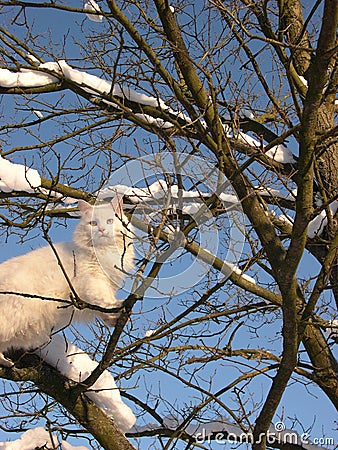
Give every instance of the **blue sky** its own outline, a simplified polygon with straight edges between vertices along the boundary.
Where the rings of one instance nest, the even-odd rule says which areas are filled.
[[[45,42],[50,30],[54,48],[50,48],[50,60],[57,58],[66,58],[69,63],[75,62],[80,68],[83,63],[87,36],[101,26],[87,20],[83,15],[66,13],[53,10],[42,10],[32,9],[27,12],[28,19],[35,17],[35,27],[40,33],[39,43]],[[288,428],[292,426],[299,432],[312,427],[310,439],[326,436],[331,437],[333,433],[333,422],[336,411],[318,388],[306,382],[302,384],[290,382],[290,386],[284,395],[275,420],[282,418]],[[177,382],[172,378],[158,371],[141,374],[145,381],[134,392],[145,398],[147,389],[160,393],[159,383],[169,403],[182,406],[186,402],[193,402],[195,392]],[[131,332],[135,337],[142,337],[149,323],[158,324],[162,319],[162,313],[167,302],[167,298],[146,298],[136,311],[138,320],[136,329]],[[261,326],[258,338],[253,331],[248,342],[250,327],[255,325],[247,322],[244,329],[236,335],[235,344],[237,348],[256,347],[259,339],[275,348],[280,347],[280,337],[274,340],[280,331],[280,321],[277,320],[274,326]],[[44,244],[44,240],[33,230],[27,242],[21,243],[19,236],[9,236],[8,242],[1,241],[0,261],[4,261],[10,257],[18,255]],[[225,376],[230,378],[238,371],[229,360],[214,363],[204,375],[213,376],[213,390],[223,386]],[[67,221],[67,227],[62,221],[54,226],[51,235],[55,241],[70,241],[72,231],[76,223],[76,219]],[[35,136],[26,134],[24,130],[15,135],[2,147],[5,152],[14,147],[38,142]],[[263,383],[260,378],[250,386],[254,391],[257,398],[264,397],[270,382],[267,378]],[[35,131],[41,133],[42,139],[50,140],[58,131],[57,126],[53,128],[42,124]],[[305,277],[314,272],[314,262],[310,256],[305,256],[301,276]],[[170,299],[170,314],[174,317],[182,308],[180,302],[185,298]],[[4,112],[14,107],[13,99],[3,96],[0,106]],[[61,143],[56,147],[66,161],[70,144]],[[163,271],[168,278],[179,271],[180,267],[167,265]],[[33,120],[34,115],[28,107],[15,117],[21,119],[28,116]],[[127,138],[118,145],[126,149],[135,144],[134,139]],[[31,152],[29,156],[35,167],[39,167],[38,153]],[[123,387],[132,387],[135,382],[131,380],[122,380]],[[50,170],[56,170],[57,161],[51,155]],[[49,102],[58,101],[60,94],[53,94],[48,97]],[[0,430],[0,441],[7,439],[9,435]],[[13,155],[13,162],[19,162],[21,155]],[[149,449],[149,442],[145,439],[142,449]],[[226,396],[230,406],[234,404],[230,396]],[[79,7],[80,3],[73,1],[69,5]],[[77,41],[85,45],[80,52]],[[259,274],[257,275],[261,282],[268,281]],[[183,449],[185,444],[179,443],[177,449]],[[211,448],[219,449],[219,444],[212,444]],[[164,404],[160,410],[165,413],[166,408]],[[82,181],[78,180],[76,185],[80,187]],[[199,296],[192,289],[191,295]],[[44,105],[39,105],[40,109],[44,109]],[[135,136],[143,139],[144,135]],[[223,295],[228,292],[224,288]],[[76,102],[75,96],[71,101]],[[4,115],[2,121],[8,117]],[[71,160],[70,165],[75,163]]]

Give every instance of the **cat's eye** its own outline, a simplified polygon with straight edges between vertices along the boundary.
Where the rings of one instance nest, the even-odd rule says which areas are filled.
[[[113,224],[114,220],[115,219],[110,218],[112,219],[107,219],[106,223],[107,221],[107,224]]]
[[[97,221],[91,221],[88,223],[92,226],[97,226]]]

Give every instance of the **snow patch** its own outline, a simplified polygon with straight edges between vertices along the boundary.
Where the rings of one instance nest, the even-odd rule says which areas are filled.
[[[37,427],[32,429],[28,430],[21,435],[20,438],[14,441],[0,442],[0,450],[34,450],[39,448],[47,450],[52,450],[58,447],[58,441],[55,435],[51,435],[48,431],[41,427]],[[84,446],[74,446],[70,444],[65,441],[61,441],[61,450],[88,450],[88,448]]]
[[[100,8],[97,3],[93,0],[90,0],[85,3],[84,8],[85,11],[96,12],[100,12]],[[87,18],[92,21],[94,22],[98,22],[99,23],[103,21],[103,15],[93,14],[86,13]]]
[[[297,163],[290,149],[283,144],[280,144],[273,147],[266,152],[262,151],[266,154],[265,155],[277,162],[284,164],[292,164]],[[258,148],[262,148],[261,142],[247,134],[239,131],[235,137],[240,141],[248,145]]]
[[[170,122],[162,120],[164,119],[159,118],[155,118],[149,115],[140,113],[136,113],[135,116],[143,120],[149,124],[150,125],[154,125],[158,127],[158,128],[165,129],[172,128],[174,125]]]
[[[299,78],[303,84],[307,87],[308,87],[308,82],[303,76],[299,76]]]
[[[286,215],[283,215],[283,214],[279,216],[278,219],[286,224],[288,224],[292,226],[293,226],[293,220],[290,216]]]
[[[327,338],[330,339],[337,341],[338,341],[338,321],[337,319],[335,320],[331,320],[330,323],[331,326],[327,328],[325,333]]]
[[[16,164],[4,159],[1,155],[0,157],[0,189],[5,192],[17,191],[34,192],[34,189],[41,186],[41,178],[37,170],[27,167],[21,164]]]
[[[38,59],[33,55],[29,53],[27,53],[26,57],[28,58],[31,63],[35,63],[39,64],[40,63]]]
[[[49,364],[56,368],[62,374],[73,381],[78,382],[87,378],[97,366],[97,362],[91,360],[88,355],[60,335],[54,335],[48,345],[38,351],[39,355]],[[122,401],[119,390],[116,385],[113,376],[106,370],[86,393],[89,398],[109,416],[112,416],[117,426],[124,432],[130,429],[134,424],[136,419],[130,408]]]
[[[239,117],[241,118],[245,118],[254,119],[255,116],[254,115],[249,109],[243,108],[239,110]]]
[[[261,147],[261,142],[247,134],[242,132],[239,132],[235,137],[240,141],[248,145],[259,148]]]
[[[54,76],[46,73],[42,71],[21,69],[19,72],[13,72],[7,69],[0,69],[0,86],[7,88],[24,87],[24,88],[45,86],[46,85],[56,83],[60,80]]]
[[[284,164],[292,164],[296,163],[296,161],[290,149],[283,144],[279,144],[279,145],[273,147],[264,154],[277,162]]]
[[[248,275],[244,273],[243,272],[239,267],[232,263],[226,262],[223,264],[230,268],[230,270],[238,275],[242,278],[254,284],[256,284],[256,283],[255,279]]]
[[[156,334],[156,330],[155,330],[150,329],[146,331],[144,335],[145,339],[147,337],[151,337],[155,332]]]
[[[286,200],[295,201],[296,197],[296,195],[294,195],[294,191],[292,191],[287,194],[280,191],[281,190],[271,188],[255,187],[257,189],[258,193],[262,195],[276,197],[281,198]]]
[[[325,210],[322,211],[322,212],[311,221],[310,222],[308,226],[308,232],[307,234],[309,238],[314,238],[318,236],[320,236],[327,224],[327,215]],[[338,200],[336,200],[330,204],[329,207],[330,210],[333,217],[335,215],[338,209]]]
[[[41,111],[37,110],[33,110],[33,112],[38,118],[42,119],[44,117]]]
[[[33,450],[36,448],[45,448],[51,450],[56,447],[54,447],[51,441],[51,437],[48,431],[41,427],[37,427],[29,430],[22,434],[20,438],[14,441],[0,443],[0,450]],[[57,440],[53,441],[56,445]]]

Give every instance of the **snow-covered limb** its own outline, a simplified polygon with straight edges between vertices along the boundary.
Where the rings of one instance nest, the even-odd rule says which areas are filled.
[[[311,238],[315,238],[316,236],[320,236],[327,224],[327,215],[326,210],[324,210],[310,222],[308,226],[308,237]],[[329,206],[332,215],[333,217],[336,213],[338,209],[338,200],[334,200]]]
[[[176,119],[182,119],[187,123],[191,123],[190,118],[181,112],[174,110],[166,105],[162,99],[140,93],[132,89],[128,86],[120,85],[114,85],[109,81],[100,78],[86,72],[75,69],[70,66],[63,60],[59,60],[55,62],[49,62],[39,65],[39,70],[31,69],[22,69],[18,72],[12,72],[7,69],[0,69],[0,86],[7,88],[23,87],[24,88],[45,86],[56,83],[64,79],[68,80],[76,84],[86,92],[95,96],[110,95],[114,96],[120,99],[126,99],[137,104],[147,106],[151,106],[162,110]],[[160,118],[155,118],[146,114],[136,113],[136,115],[148,123],[163,129],[170,128],[174,126],[173,124]],[[89,0],[86,4],[85,9],[99,11],[99,8],[93,0]],[[102,102],[115,108],[119,108],[117,104],[101,97]],[[93,20],[97,21],[103,16],[87,14]],[[45,73],[43,69],[54,72],[53,74]]]
[[[85,3],[84,8],[84,10],[94,12],[100,12],[100,9],[98,5],[95,1],[96,0],[89,0]],[[103,21],[103,16],[101,15],[95,14],[91,14],[87,13],[86,15],[88,19],[94,22],[98,22],[99,23]]]
[[[62,441],[61,446],[62,450],[88,450],[88,448],[84,446],[74,446],[65,441]]]
[[[0,69],[0,86],[7,88],[22,87],[22,88],[46,86],[47,85],[56,83],[60,80],[58,78],[48,73],[31,69],[32,70],[27,70],[22,68],[19,72],[12,72],[7,69]]]
[[[297,190],[295,189],[286,193],[284,193],[277,189],[266,187],[262,187],[258,186],[260,187],[255,187],[255,188],[260,195],[267,197],[275,197],[293,202],[296,200],[297,194]]]
[[[338,342],[338,320],[331,320],[330,323],[331,326],[327,328],[326,327],[325,333],[328,339],[334,340],[334,341]]]
[[[165,129],[172,128],[173,126],[174,125],[170,122],[162,120],[164,119],[159,118],[155,118],[151,116],[146,114],[136,113],[135,116],[138,117],[143,120],[148,124],[157,126],[158,128]]]
[[[103,199],[118,194],[126,196],[133,204],[142,203],[146,203],[155,200],[166,199],[170,194],[170,197],[176,200],[180,198],[186,203],[190,202],[197,203],[198,199],[208,198],[213,194],[209,193],[205,193],[195,190],[187,191],[178,187],[178,185],[174,185],[168,186],[165,180],[159,180],[144,188],[138,188],[125,185],[114,185],[106,187],[100,191],[100,197]],[[238,198],[234,195],[221,192],[218,195],[219,199],[228,204],[238,204],[239,202]],[[184,211],[185,206],[183,204],[183,213]],[[200,202],[200,207],[203,205]]]
[[[255,279],[248,275],[244,273],[243,272],[239,267],[232,263],[225,261],[224,264],[225,266],[229,267],[230,271],[235,273],[240,276],[247,281],[252,282],[250,283],[256,284],[256,283]]]
[[[282,214],[277,218],[286,224],[293,226],[293,220],[290,216]]]
[[[86,92],[93,95],[93,101],[98,97],[105,95],[111,95],[123,100],[125,99],[140,105],[151,106],[159,109],[176,120],[180,119],[186,124],[190,124],[191,120],[189,116],[168,106],[161,98],[147,95],[138,92],[132,89],[128,86],[120,85],[114,85],[109,81],[105,80],[81,70],[75,69],[68,65],[65,60],[57,60],[59,61],[43,63],[38,66],[39,70],[33,69],[21,69],[17,72],[12,72],[7,69],[0,69],[0,86],[7,88],[13,88],[18,87],[27,88],[40,87],[59,82],[65,79],[70,81],[76,84]],[[268,157],[278,162],[285,164],[296,162],[291,151],[284,144],[280,144],[265,152]],[[153,117],[148,114],[136,112],[136,116],[148,123],[162,129],[174,128],[174,124],[162,118]],[[237,133],[233,135],[231,127],[224,125],[225,130],[229,137],[233,137],[249,145],[260,148],[261,144],[258,140],[242,132]],[[95,0],[88,0],[85,5],[85,10],[92,11],[101,11]],[[244,108],[238,111],[239,117],[252,119],[253,115],[250,111]],[[102,21],[102,16],[98,14],[89,14],[88,12],[87,17],[91,20],[98,22]],[[102,102],[115,108],[119,108],[117,104],[104,98],[100,98]],[[32,56],[32,63],[37,67],[38,60]],[[230,121],[230,115],[223,118]],[[206,127],[206,125],[202,119],[200,123]],[[44,72],[44,69],[51,72]]]
[[[0,442],[0,450],[34,450],[38,448],[42,448],[46,450],[51,450],[55,449],[58,443],[56,436],[50,434],[48,431],[41,427],[37,427],[29,430],[25,432],[21,435],[19,439],[12,441],[4,442]],[[84,446],[74,446],[70,444],[65,441],[61,441],[61,450],[88,450],[88,448]]]
[[[296,161],[290,149],[283,144],[279,144],[279,145],[273,147],[269,150],[265,152],[265,155],[277,162],[279,162],[283,164],[292,164],[296,163]]]
[[[44,117],[42,112],[38,110],[33,110],[33,112],[38,118],[42,119]]]
[[[0,450],[31,450],[35,448],[41,448],[53,449],[52,445],[51,438],[50,434],[42,427],[31,429],[22,434],[20,438],[14,441],[4,442],[0,442]],[[58,442],[56,440],[54,444]]]
[[[163,180],[159,180],[145,188],[138,188],[120,184],[116,185],[109,186],[105,188],[100,190],[100,196],[102,199],[116,195],[120,195],[128,197],[133,203],[138,203],[150,201],[152,199],[159,199],[164,198],[167,194],[168,190],[167,183]]]
[[[156,330],[150,329],[148,331],[147,329],[144,335],[145,339],[147,337],[151,337],[155,332],[156,334]]]
[[[178,117],[190,121],[190,119],[182,113],[175,111],[167,106],[164,101],[157,97],[149,96],[138,92],[132,89],[128,86],[118,85],[112,85],[112,83],[97,76],[73,68],[67,64],[65,60],[59,60],[55,62],[49,62],[39,65],[39,70],[31,69],[22,69],[18,72],[12,72],[7,69],[0,69],[0,86],[7,88],[16,87],[40,87],[58,82],[62,78],[68,79],[90,94],[99,95],[106,94],[129,100],[138,104],[152,106],[163,110]],[[43,71],[44,69],[54,72],[52,75]],[[107,103],[117,107],[114,103],[106,101]]]
[[[292,164],[297,163],[290,149],[283,144],[280,144],[273,147],[265,152],[263,151],[265,155],[277,162],[284,164]],[[261,148],[261,142],[247,134],[240,131],[235,137],[244,143],[254,147]]]
[[[41,178],[37,170],[27,167],[21,164],[15,164],[5,159],[0,156],[0,190],[4,192],[19,191],[32,192],[36,191],[34,190],[41,185]]]
[[[317,215],[314,219],[309,222],[307,236],[312,239],[321,235],[324,229],[327,225],[328,220],[327,219],[327,214],[326,210],[322,210],[320,214]],[[328,206],[331,212],[331,215],[334,216],[338,210],[338,200],[336,200],[331,203]],[[289,216],[283,214],[277,218],[293,226],[293,219]]]
[[[39,355],[49,364],[59,370],[61,374],[74,381],[78,382],[87,378],[97,366],[98,364],[90,359],[88,355],[68,341],[60,335],[54,335],[49,344],[38,351]],[[116,385],[113,377],[106,369],[86,394],[87,396],[109,416],[112,416],[117,426],[124,432],[130,429],[134,424],[136,419],[130,408],[122,401],[119,390]]]
[[[78,85],[87,92],[95,95],[110,94],[116,97],[134,102],[141,105],[159,108],[168,114],[170,114],[176,118],[180,118],[189,123],[191,122],[189,117],[178,111],[176,111],[166,105],[164,101],[158,97],[149,96],[134,90],[127,86],[119,84],[114,85],[110,82],[93,75],[87,73],[73,68],[67,64],[63,59],[57,62],[60,74]],[[169,122],[167,122],[160,118],[154,118],[148,115],[137,113],[136,115],[150,124],[154,124],[162,128],[169,128],[174,126]],[[102,99],[103,102],[116,108],[119,106],[105,99]]]

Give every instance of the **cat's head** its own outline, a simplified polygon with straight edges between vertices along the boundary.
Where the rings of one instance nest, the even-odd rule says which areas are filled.
[[[94,246],[96,248],[110,246],[120,247],[120,242],[127,233],[126,227],[127,219],[123,212],[123,200],[121,196],[116,196],[109,203],[93,206],[83,200],[79,200],[78,207],[81,214],[81,218],[74,235],[74,240],[76,244],[82,247]]]

